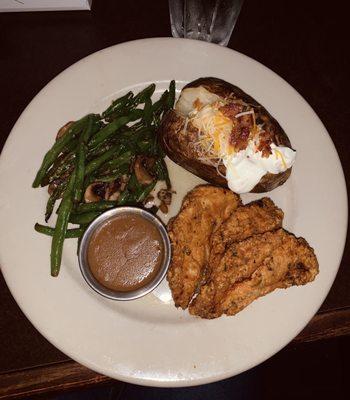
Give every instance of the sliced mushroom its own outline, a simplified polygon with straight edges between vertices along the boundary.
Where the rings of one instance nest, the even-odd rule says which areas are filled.
[[[160,211],[165,214],[169,213],[168,212],[168,206],[162,201],[159,207]]]
[[[145,208],[150,208],[154,206],[155,206],[155,200],[154,196],[150,195],[144,200],[143,204]]]
[[[157,195],[158,199],[166,205],[170,205],[172,200],[172,193],[174,193],[170,190],[164,189],[160,189]]]
[[[129,176],[125,174],[121,177],[120,189],[121,193],[125,189],[130,177],[131,176]]]
[[[127,185],[129,178],[127,175],[122,175],[122,176],[118,178],[114,181],[109,184],[106,190],[105,200],[109,200],[114,201],[118,199],[121,193],[122,192],[123,192]]]
[[[125,189],[126,183],[126,179],[122,177],[110,182],[95,182],[89,185],[86,190],[84,195],[84,199],[87,203],[100,201],[101,200],[108,200],[113,201],[117,200],[121,192]]]
[[[106,184],[101,182],[95,182],[91,184],[90,184],[85,191],[84,195],[84,199],[86,203],[96,202],[101,200],[105,198],[106,190]]]
[[[120,193],[121,192],[117,191],[115,192],[109,196],[107,200],[114,201],[115,201],[119,198],[120,194]]]
[[[148,185],[152,183],[154,179],[152,175],[150,174],[149,169],[151,169],[155,162],[153,158],[144,156],[137,156],[134,166],[134,169],[136,177],[138,181],[141,185]]]
[[[104,195],[105,200],[115,200],[119,197],[120,193],[121,185],[121,180],[120,178],[116,179],[116,180],[106,184],[106,188],[105,197]]]
[[[70,121],[67,123],[59,129],[56,136],[56,140],[57,140],[66,134],[68,130],[74,122],[75,121]]]

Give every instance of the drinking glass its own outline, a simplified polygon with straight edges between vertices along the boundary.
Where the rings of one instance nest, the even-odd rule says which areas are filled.
[[[225,46],[227,45],[241,9],[244,0],[169,0],[169,5],[172,36],[200,40],[216,43]]]

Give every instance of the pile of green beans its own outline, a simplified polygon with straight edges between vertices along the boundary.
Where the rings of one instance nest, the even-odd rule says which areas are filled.
[[[175,81],[171,81],[168,89],[164,91],[157,102],[152,103],[152,97],[156,88],[156,84],[151,84],[136,95],[130,92],[112,102],[108,108],[100,114],[89,114],[72,123],[63,135],[57,138],[50,150],[46,153],[32,185],[34,188],[48,186],[50,193],[45,212],[46,223],[52,215],[56,202],[60,199],[55,227],[51,227],[36,223],[34,228],[38,232],[52,237],[51,248],[51,276],[58,276],[60,269],[64,242],[66,238],[81,238],[87,226],[104,211],[122,205],[135,205],[142,206],[158,181],[165,181],[167,188],[172,188],[164,158],[164,154],[158,142],[157,131],[163,115],[175,105]],[[116,184],[123,177],[125,184],[116,201],[104,200],[88,203],[84,202],[84,192],[91,183],[106,184]],[[153,181],[147,184],[138,181],[134,168],[134,162],[137,156],[152,158],[153,164],[151,174]],[[68,229],[68,223],[79,225],[78,227]]]

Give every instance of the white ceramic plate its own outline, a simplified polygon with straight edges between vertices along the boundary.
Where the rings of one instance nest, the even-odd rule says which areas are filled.
[[[1,267],[7,283],[18,304],[36,328],[55,346],[75,360],[96,371],[114,378],[138,384],[157,386],[182,386],[208,383],[238,374],[260,363],[278,351],[297,335],[320,307],[332,284],[338,269],[345,241],[347,221],[347,199],[343,172],[334,146],[323,125],[310,107],[297,92],[282,79],[261,64],[241,54],[223,47],[202,42],[178,39],[148,39],[118,45],[93,54],[70,67],[49,83],[32,101],[18,120],[5,146],[0,161],[0,243]],[[177,79],[178,90],[187,82],[202,76],[213,76],[222,78],[240,87],[266,107],[285,129],[298,153],[297,161],[291,177],[286,184],[268,195],[285,211],[285,227],[308,240],[315,249],[320,263],[320,274],[314,282],[305,286],[276,291],[256,301],[235,317],[225,317],[215,320],[201,320],[174,308],[166,281],[150,295],[132,302],[116,302],[100,297],[87,286],[79,271],[74,239],[66,242],[60,276],[52,279],[49,273],[50,239],[33,231],[34,222],[42,220],[47,197],[46,189],[32,189],[31,184],[45,152],[52,144],[55,132],[64,123],[88,113],[101,111],[111,100],[130,89],[139,90],[150,82],[157,82],[158,93],[166,88],[170,79]],[[176,213],[186,192],[201,181],[169,161],[171,177],[177,192],[171,214]],[[260,196],[243,196],[244,202]]]

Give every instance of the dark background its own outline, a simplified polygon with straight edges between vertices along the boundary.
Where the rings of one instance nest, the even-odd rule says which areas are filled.
[[[228,46],[249,56],[264,64],[288,81],[308,101],[325,125],[337,148],[348,183],[350,168],[350,144],[349,133],[350,108],[348,104],[349,70],[349,17],[341,1],[324,5],[316,0],[301,2],[272,0],[268,1],[246,0]],[[92,12],[26,13],[0,14],[0,104],[1,108],[0,129],[0,150],[22,111],[41,88],[60,72],[83,57],[103,48],[122,42],[148,37],[171,36],[167,0],[131,1],[94,0]],[[346,398],[346,376],[350,369],[349,358],[349,337],[289,346],[271,359],[247,374],[219,384],[181,391],[173,390],[166,393],[167,398],[192,396],[223,398],[228,393],[236,393],[236,399],[240,390],[252,399],[263,394],[270,398],[301,398],[312,397],[319,393],[328,393],[338,398]],[[2,373],[63,361],[67,358],[44,339],[25,318],[12,298],[2,278],[0,278],[0,381]],[[348,241],[340,270],[334,285],[321,310],[325,312],[350,308],[350,249]],[[146,398],[158,398],[165,391],[139,388],[128,384],[120,398],[129,398],[151,396]],[[103,396],[117,396],[110,383]],[[90,396],[102,396],[101,392],[90,392]],[[148,66],[140,64],[140,70]]]

